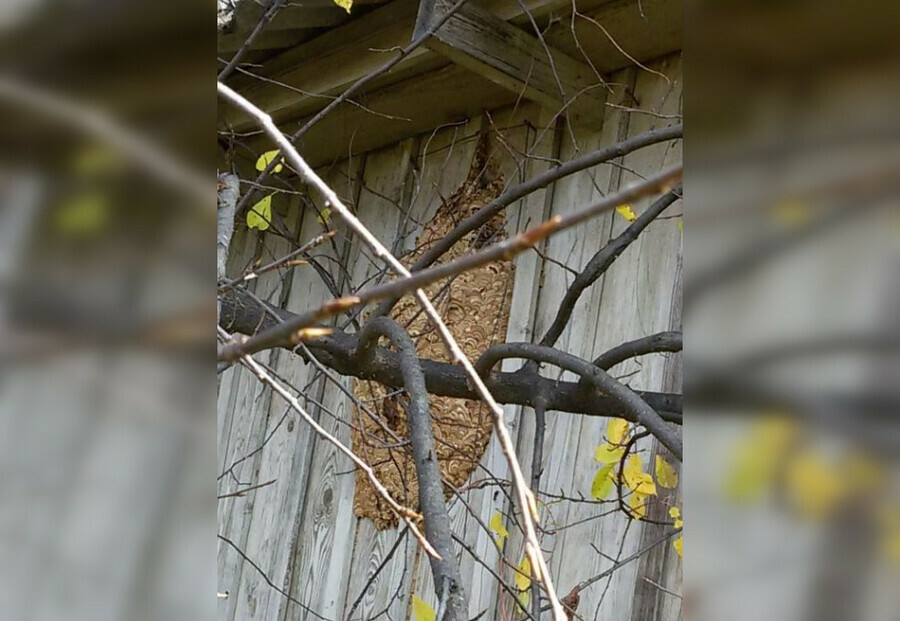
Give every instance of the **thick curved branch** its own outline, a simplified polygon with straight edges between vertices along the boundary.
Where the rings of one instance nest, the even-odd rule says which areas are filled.
[[[446,602],[446,612],[442,619],[448,621],[466,620],[467,605],[460,577],[458,564],[452,548],[452,534],[435,449],[429,404],[424,375],[417,356],[414,343],[407,333],[391,318],[381,317],[367,324],[360,335],[358,343],[359,358],[369,359],[375,356],[375,347],[380,336],[386,337],[399,351],[401,372],[403,376],[403,384],[409,396],[409,403],[406,409],[418,485],[419,508],[423,516],[426,537],[441,558],[429,557],[435,590],[439,600]]]
[[[434,263],[468,233],[476,230],[509,205],[533,192],[546,187],[559,179],[628,154],[640,148],[683,137],[683,125],[679,124],[667,128],[652,130],[569,161],[529,180],[507,190],[491,202],[461,222],[443,238],[424,252],[410,268],[412,272],[423,270]],[[398,297],[382,302],[373,313],[373,317],[386,315],[399,299]]]
[[[488,348],[476,363],[476,371],[485,376],[498,361],[508,358],[520,358],[548,363],[577,374],[591,382],[595,386],[610,396],[623,408],[615,415],[643,425],[650,432],[681,462],[683,453],[682,441],[677,432],[661,418],[659,414],[635,392],[590,362],[549,347],[527,343],[505,343]]]
[[[682,332],[668,331],[655,334],[622,344],[609,350],[594,360],[592,364],[604,370],[608,370],[626,360],[646,354],[660,352],[677,352],[682,350],[683,344]]]
[[[526,376],[520,373],[493,372],[487,380],[487,385],[499,403],[534,406],[540,395],[547,395],[547,409],[578,414],[598,416],[616,416],[621,409],[616,400],[589,386],[580,386],[574,382],[559,382],[546,378]],[[377,381],[390,387],[401,387],[403,383],[398,354],[379,347],[374,357],[366,363],[357,356],[357,338],[350,334],[336,332],[328,336],[305,342],[321,362],[339,374]],[[238,287],[222,296],[221,326],[227,330],[248,334],[266,330],[282,321],[289,321],[297,315],[286,310],[263,304]],[[421,360],[428,392],[435,395],[478,400],[480,395],[471,385],[464,370],[454,364]],[[639,395],[667,421],[681,424],[682,399],[680,395],[641,391]],[[291,350],[296,346],[288,340],[276,345]]]
[[[565,328],[582,293],[607,271],[613,263],[661,213],[681,197],[681,184],[658,199],[618,236],[597,252],[587,265],[577,276],[567,291],[561,303],[555,319],[541,340],[539,344],[550,347],[554,345]]]

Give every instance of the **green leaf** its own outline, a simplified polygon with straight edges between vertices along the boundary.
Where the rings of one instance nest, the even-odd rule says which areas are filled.
[[[280,151],[276,149],[263,153],[258,159],[256,163],[256,169],[259,171],[263,171],[274,161],[280,156]],[[279,173],[283,168],[282,163],[284,158],[280,158],[278,163],[273,170],[274,173]]]
[[[340,7],[347,11],[348,15],[351,11],[353,0],[334,0],[335,4]]]
[[[598,470],[594,478],[591,489],[591,496],[596,500],[603,500],[611,493],[614,483],[612,472],[617,463],[613,462],[607,464]]]
[[[436,611],[425,601],[417,595],[414,594],[412,600],[413,615],[416,621],[436,621]]]
[[[272,215],[271,210],[271,205],[272,195],[268,195],[255,204],[247,214],[247,226],[252,229],[266,230],[270,224]]]

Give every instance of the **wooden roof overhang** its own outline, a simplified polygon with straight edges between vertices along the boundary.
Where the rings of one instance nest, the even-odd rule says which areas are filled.
[[[524,99],[565,110],[569,115],[591,125],[602,119],[607,92],[603,81],[612,71],[682,49],[682,0],[469,0],[426,41],[389,71],[368,83],[350,102],[344,103],[310,129],[299,147],[314,167],[393,143],[447,123],[451,123]],[[349,14],[329,0],[288,2],[259,36],[228,83],[272,116],[289,135],[352,85],[396,56],[416,36],[431,29],[454,0],[356,0]],[[226,134],[233,132],[250,151],[261,152],[272,147],[250,118],[237,109],[220,100],[218,129]],[[253,0],[243,0],[237,5],[231,33],[219,35],[219,59],[226,62],[256,25],[264,9]]]

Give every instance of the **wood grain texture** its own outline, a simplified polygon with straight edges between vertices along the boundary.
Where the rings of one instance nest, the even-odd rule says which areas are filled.
[[[554,109],[565,107],[570,114],[601,126],[604,114],[605,85],[600,77],[589,65],[547,45],[531,32],[517,28],[476,5],[468,4],[460,8],[426,43],[429,48],[518,95]],[[454,4],[448,0],[438,0],[433,3],[422,3],[415,31],[416,37],[432,29]]]
[[[410,181],[413,159],[418,144],[418,140],[407,140],[397,145],[367,155],[356,214],[378,239],[390,246],[406,218],[410,199]],[[348,613],[351,606],[396,541],[397,533],[395,529],[377,531],[370,522],[358,519],[353,512],[353,472],[349,471],[345,477],[352,485],[340,518],[347,529],[344,536],[353,541],[353,560],[346,572],[347,587],[337,616]],[[408,602],[406,597],[411,579],[410,567],[414,561],[415,545],[407,542],[401,545],[369,587],[354,614],[354,618],[366,619],[387,609],[392,618],[402,618]],[[351,277],[349,292],[377,281],[385,276],[382,263],[372,257],[368,248],[361,245],[358,239],[352,239],[349,258]],[[353,408],[348,398],[343,397],[346,421],[353,421]],[[350,429],[346,428],[348,443],[350,438]],[[406,498],[398,498],[398,502],[405,503]]]
[[[352,619],[368,619],[386,610],[392,619],[409,619],[412,594],[436,606],[427,565],[412,537],[398,543],[398,529],[375,530],[373,523],[353,516],[354,476],[348,462],[325,443],[301,439],[300,422],[290,434],[275,434],[270,452],[242,465],[254,482],[273,476],[292,480],[283,487],[266,488],[263,495],[220,502],[221,528],[242,545],[253,560],[264,560],[273,580],[324,617],[342,620],[362,592],[362,599]],[[362,221],[400,254],[411,250],[422,225],[465,178],[480,129],[492,130],[492,145],[508,185],[545,171],[556,157],[564,159],[676,121],[606,106],[602,128],[554,121],[554,111],[529,102],[522,102],[422,133],[328,170],[328,181],[355,206]],[[674,218],[654,223],[583,296],[558,346],[588,359],[623,341],[674,327],[682,235]],[[557,532],[541,538],[560,594],[610,565],[586,544],[590,543],[613,557],[632,553],[652,536],[649,529],[616,514],[565,527],[613,508],[607,505],[560,503],[542,507],[542,525]],[[681,159],[680,142],[658,145],[562,180],[507,209],[508,233],[522,230],[553,214],[566,214],[607,193]],[[501,618],[514,612],[509,596],[500,594],[483,562],[509,579],[511,571],[503,570],[490,533],[482,527],[495,512],[509,513],[507,497],[495,486],[469,490],[449,503],[452,526],[480,560],[458,551],[472,617],[486,610],[484,618]],[[680,561],[669,547],[639,564],[635,563],[582,592],[579,612],[583,617],[630,621],[646,613],[664,620],[680,618],[680,602],[639,581],[639,575],[655,574],[659,583],[678,592]],[[607,420],[548,412],[541,490],[588,496],[596,467],[592,453],[604,434]],[[549,326],[572,274],[530,251],[519,256],[507,340],[534,340]],[[220,395],[220,468],[229,462],[221,454],[242,453],[275,425],[280,407],[263,406],[254,383],[237,371],[224,374]],[[220,588],[233,594],[219,606],[222,619],[280,619],[314,618],[248,574],[255,572],[227,550],[220,549]],[[655,61],[650,67],[668,75],[671,82],[637,68],[610,75],[617,87],[609,102],[668,115],[680,113],[681,65],[678,56]],[[548,258],[578,269],[628,222],[613,212],[551,239],[540,249]],[[382,276],[382,266],[337,224],[336,249],[350,269],[346,276],[326,262],[347,293]],[[634,373],[628,380],[633,387],[658,390],[677,381],[679,362],[654,354],[612,369],[616,375]],[[329,410],[316,413],[329,430],[349,441],[351,409],[345,394],[325,385],[309,390]],[[328,295],[315,272],[301,267],[292,274],[286,306],[295,312]],[[505,413],[527,474],[530,466],[534,429],[531,409],[507,406]],[[506,462],[493,438],[471,482],[491,475],[507,479]],[[286,353],[274,363],[280,372],[300,386],[313,373]],[[238,234],[231,269],[259,250],[253,235]],[[521,539],[506,518],[511,533],[503,556],[515,565],[521,559]],[[321,229],[314,212],[305,212],[299,229],[302,240]],[[640,444],[645,463],[652,457],[653,443]],[[503,370],[515,370],[522,362],[507,359]],[[544,376],[557,377],[555,369],[543,369]],[[362,591],[382,563],[380,575]],[[637,214],[650,203],[633,204]],[[680,202],[664,215],[681,212]]]

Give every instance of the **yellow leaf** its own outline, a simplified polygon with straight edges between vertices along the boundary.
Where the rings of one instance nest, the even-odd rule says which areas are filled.
[[[617,463],[621,458],[624,453],[624,447],[617,447],[607,443],[596,448],[595,451],[594,458],[597,462],[605,464]]]
[[[679,507],[671,507],[669,510],[669,516],[674,518],[674,528],[681,528],[683,525],[683,521],[681,518],[681,513]]]
[[[256,169],[259,171],[263,171],[274,161],[279,157],[280,151],[276,149],[263,153],[258,159],[256,163]],[[282,162],[285,160],[281,157],[278,164],[274,168],[272,172],[279,173],[283,169]]]
[[[498,545],[502,547],[506,538],[509,534],[503,523],[501,512],[495,512],[492,516],[489,523],[490,529],[496,534]]]
[[[247,214],[247,226],[252,229],[266,230],[269,226],[271,221],[271,205],[272,195],[268,195],[254,205]]]
[[[679,219],[678,221],[678,225],[679,231],[683,232],[683,220]]]
[[[596,500],[604,500],[612,490],[614,484],[614,480],[612,473],[616,463],[608,463],[597,471],[592,484],[591,491],[592,498]]]
[[[656,455],[656,477],[657,481],[662,487],[671,489],[677,486],[678,482],[677,474],[672,466],[661,457],[662,456]]]
[[[787,466],[786,479],[787,488],[794,505],[801,515],[813,519],[825,517],[842,498],[846,488],[841,474],[821,456],[812,451],[808,450],[790,460]]]
[[[425,601],[417,595],[414,594],[412,600],[413,616],[418,621],[436,621],[436,611]]]
[[[787,450],[797,433],[796,424],[783,415],[769,416],[761,419],[752,427],[745,440],[733,451],[734,457],[725,481],[724,492],[734,502],[747,502],[759,498],[771,485]]]
[[[683,558],[682,554],[683,542],[683,536],[680,536],[673,542],[673,546],[677,552],[680,558]]]
[[[344,9],[349,14],[354,0],[334,0],[335,4],[340,7]]]
[[[66,234],[78,236],[83,235],[90,235],[102,232],[108,226],[111,216],[111,209],[107,196],[96,192],[75,197],[63,204],[55,214],[54,219],[54,224],[59,231]]]
[[[530,591],[525,591],[520,593],[517,599],[517,608],[520,613],[524,613],[528,607],[530,602]]]
[[[623,445],[628,437],[629,435],[629,422],[621,418],[613,418],[608,422],[606,436],[609,443],[615,445]]]
[[[331,208],[324,208],[317,219],[318,223],[326,227],[330,222],[332,212]]]
[[[642,461],[639,455],[635,454],[631,454],[626,463],[623,473],[624,483],[636,494],[648,496],[657,494],[656,486],[650,474],[642,471]]]
[[[527,591],[531,584],[531,568],[530,561],[527,555],[525,555],[520,563],[518,567],[518,571],[515,576],[515,579],[517,587],[520,591]]]
[[[631,222],[635,220],[636,216],[632,209],[630,205],[626,204],[615,208],[617,209],[615,210],[628,221]]]
[[[812,211],[810,205],[807,203],[795,200],[782,200],[773,205],[773,216],[778,224],[788,227],[795,227],[803,225],[809,222],[812,217]]]
[[[634,492],[628,498],[630,507],[634,515],[639,519],[643,519],[646,515],[646,507],[648,495],[642,493]]]

